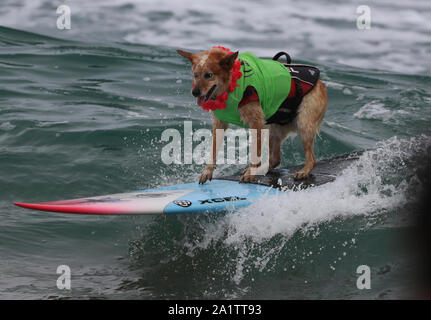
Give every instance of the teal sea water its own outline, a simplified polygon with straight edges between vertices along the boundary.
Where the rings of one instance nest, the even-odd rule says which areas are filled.
[[[416,297],[414,252],[406,243],[413,227],[423,159],[430,151],[431,83],[429,55],[431,51],[430,5],[420,1],[394,5],[390,2],[370,2],[373,20],[372,28],[366,31],[356,29],[356,1],[328,3],[313,1],[298,5],[281,1],[270,1],[271,6],[253,2],[134,1],[112,0],[94,6],[82,1],[70,2],[72,30],[56,30],[56,8],[62,1],[5,1],[0,14],[0,299],[113,299],[391,299]],[[34,202],[94,196],[197,181],[203,165],[165,165],[161,159],[161,133],[168,128],[183,130],[184,120],[193,120],[193,129],[211,128],[210,115],[198,107],[190,93],[191,77],[188,63],[174,51],[178,48],[205,49],[214,44],[269,57],[280,50],[290,51],[294,61],[318,66],[328,90],[329,106],[315,149],[318,160],[362,149],[372,149],[334,183],[257,202],[248,208],[219,215],[147,216],[123,217],[67,215],[29,211],[13,206],[13,201]],[[299,139],[294,137],[283,145],[283,166],[300,164],[305,160]],[[72,273],[72,290],[59,290],[56,285],[58,265],[69,265]],[[360,264],[371,267],[371,290],[358,290],[356,269]],[[217,175],[238,173],[244,167],[223,165],[217,168]]]

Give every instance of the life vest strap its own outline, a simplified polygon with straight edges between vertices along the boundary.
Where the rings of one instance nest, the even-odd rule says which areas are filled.
[[[284,64],[291,74],[291,86],[289,94],[280,106],[273,116],[272,116],[267,120],[267,124],[273,123],[284,124],[290,123],[296,117],[300,103],[302,103],[303,97],[311,91],[319,79],[320,73],[319,69],[313,66],[298,64]],[[275,57],[280,54],[279,52]]]
[[[279,52],[275,55],[274,56],[272,59],[273,60],[278,61],[279,58],[284,55],[286,58],[287,65],[288,64],[290,64],[292,60],[291,59],[290,55],[283,51],[282,51],[280,52]]]

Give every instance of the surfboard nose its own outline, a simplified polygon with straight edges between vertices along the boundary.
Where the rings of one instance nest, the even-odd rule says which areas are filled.
[[[43,205],[42,204],[32,203],[27,203],[13,202],[14,205],[25,208],[29,209],[38,210],[44,210],[42,209]]]
[[[29,204],[25,203],[15,202],[13,202],[14,205],[25,208],[29,208]]]

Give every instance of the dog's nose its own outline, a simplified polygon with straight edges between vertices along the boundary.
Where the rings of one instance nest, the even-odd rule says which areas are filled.
[[[193,87],[192,94],[194,97],[199,97],[201,94],[200,89],[196,87],[194,89]]]

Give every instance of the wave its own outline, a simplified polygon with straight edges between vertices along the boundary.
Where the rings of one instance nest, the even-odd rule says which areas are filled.
[[[349,251],[355,244],[355,235],[362,231],[372,228],[382,222],[377,217],[392,213],[412,200],[412,193],[420,184],[416,174],[417,163],[415,159],[431,150],[431,137],[424,135],[415,138],[405,139],[395,137],[379,143],[376,148],[365,152],[360,159],[342,172],[335,182],[322,186],[295,192],[281,192],[277,195],[260,199],[247,208],[221,216],[194,217],[169,217],[163,221],[156,219],[146,226],[139,226],[141,239],[130,241],[130,254],[137,264],[144,260],[145,264],[157,261],[172,270],[180,266],[190,273],[200,274],[200,281],[214,284],[224,278],[224,289],[231,287],[230,293],[224,292],[224,297],[242,297],[259,273],[290,273],[304,264],[314,260],[324,247],[318,239],[322,237],[331,238],[328,234],[337,233],[340,227],[349,230],[351,237],[342,240],[340,259],[335,261],[325,260],[328,270],[336,268],[337,261],[344,259]],[[164,267],[155,269],[153,276],[162,276]],[[350,227],[348,221],[359,218]],[[161,229],[170,231],[161,235]],[[390,222],[385,228],[391,228]],[[308,245],[300,244],[305,241]]]

